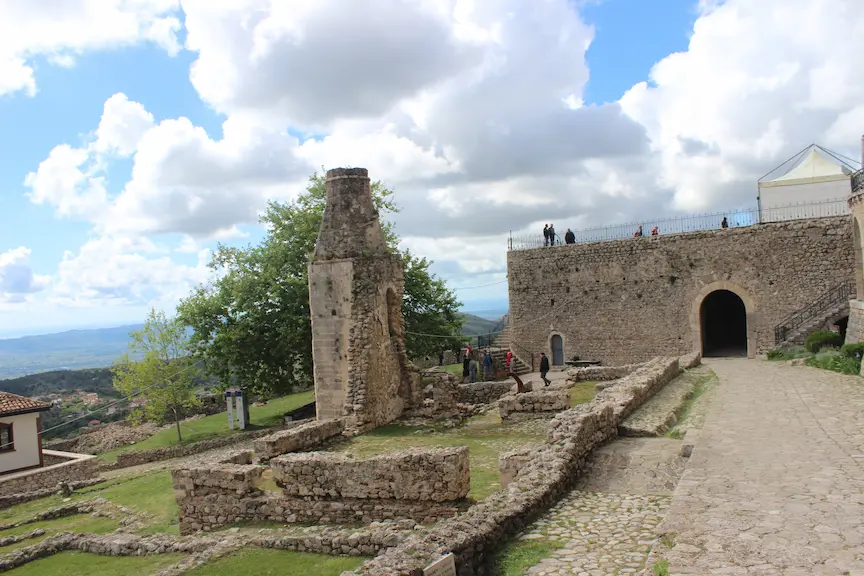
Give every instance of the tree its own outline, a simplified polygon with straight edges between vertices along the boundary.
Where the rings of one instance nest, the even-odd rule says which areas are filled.
[[[260,245],[235,248],[220,245],[209,264],[214,278],[206,285],[198,288],[178,306],[178,316],[192,328],[193,355],[205,360],[208,370],[226,383],[236,383],[261,396],[288,392],[298,386],[312,383],[312,358],[308,284],[308,270],[326,203],[325,177],[317,173],[311,176],[306,191],[291,203],[270,202],[260,221],[268,231]],[[407,331],[454,336],[454,340],[409,336],[406,344],[409,356],[418,357],[456,341],[462,321],[456,310],[460,304],[442,281],[429,272],[429,262],[406,253],[403,259],[405,270],[405,295],[403,306]],[[373,203],[381,215],[397,212],[391,193],[380,181],[372,182]],[[390,250],[398,250],[398,239],[389,222],[381,221]]]
[[[148,400],[143,409],[132,411],[132,419],[139,420],[144,418],[162,422],[168,413],[173,413],[179,442],[181,442],[180,418],[182,409],[196,406],[198,401],[194,393],[193,384],[199,372],[198,363],[191,357],[190,341],[184,324],[177,318],[167,318],[164,312],[151,309],[142,330],[131,331],[130,352],[142,355],[142,360],[132,360],[128,352],[112,367],[114,387],[126,397],[134,395]]]

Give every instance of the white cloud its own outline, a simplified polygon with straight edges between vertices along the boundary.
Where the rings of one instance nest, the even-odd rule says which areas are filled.
[[[763,0],[702,0],[688,49],[657,62],[648,81],[633,86],[619,101],[599,106],[584,102],[584,88],[591,78],[584,56],[594,34],[567,0],[524,3],[520,0],[375,0],[347,3],[335,0],[183,0],[188,48],[198,54],[189,75],[203,101],[226,116],[219,139],[184,118],[156,119],[144,106],[118,94],[108,100],[94,133],[81,145],[60,144],[27,179],[31,200],[93,223],[95,236],[80,252],[63,260],[57,294],[74,302],[76,293],[117,303],[148,297],[147,285],[164,296],[201,278],[201,265],[170,265],[171,254],[198,253],[212,238],[237,238],[242,226],[255,222],[267,198],[291,198],[315,168],[358,164],[395,189],[402,212],[395,218],[406,247],[436,260],[436,270],[462,286],[503,271],[507,233],[537,232],[550,220],[561,230],[693,210],[720,209],[753,201],[756,179],[813,140],[855,157],[864,122],[864,79],[854,55],[864,52],[864,14],[853,0]],[[137,1],[107,8],[136,16],[134,31],[57,36],[57,42],[12,50],[0,39],[0,76],[24,89],[28,87],[27,57],[47,53],[63,60],[77,51],[151,39],[172,50],[172,2]],[[179,234],[180,242],[164,255],[115,239],[152,237]],[[132,161],[132,179],[108,187],[110,167],[118,157]],[[289,130],[321,133],[322,137],[299,143]],[[110,261],[112,276],[88,269]],[[124,282],[139,292],[123,291]]]
[[[49,276],[35,275],[29,264],[29,259],[31,252],[28,248],[22,246],[0,253],[0,303],[16,304],[27,301],[30,295],[43,291],[50,285],[51,280]]]
[[[85,51],[111,48],[146,41],[155,43],[173,55],[180,49],[176,35],[182,26],[176,14],[180,0],[19,0],[3,0],[0,21],[0,96],[22,90],[31,95],[36,92],[37,86],[34,68],[34,58],[45,55],[52,64],[67,67],[74,65],[75,56]]]

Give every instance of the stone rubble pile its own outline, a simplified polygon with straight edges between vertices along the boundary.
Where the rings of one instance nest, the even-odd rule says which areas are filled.
[[[145,440],[163,428],[153,423],[149,422],[134,426],[127,421],[120,421],[111,423],[91,429],[83,429],[77,437],[70,439],[46,442],[44,448],[51,450],[56,450],[86,454],[97,454],[113,450]]]
[[[470,481],[468,447],[428,449],[413,449],[357,460],[341,454],[322,453],[287,454],[270,460],[275,480],[286,496],[323,498],[390,499],[441,502],[458,500],[467,497]]]
[[[355,574],[409,576],[446,553],[453,552],[457,558],[457,569],[460,576],[474,575],[483,567],[488,555],[510,535],[517,533],[556,501],[585,467],[587,458],[595,448],[616,437],[618,424],[661,387],[680,373],[678,358],[659,358],[649,362],[598,395],[592,402],[558,413],[550,422],[547,443],[535,449],[533,458],[526,459],[527,451],[517,454],[507,454],[501,466],[510,469],[513,478],[506,487],[459,515],[439,522],[431,528],[411,535],[400,545],[365,563]]]
[[[505,396],[498,400],[499,415],[503,421],[512,420],[519,417],[550,416],[554,413],[570,408],[571,400],[569,389],[542,389],[524,393]]]

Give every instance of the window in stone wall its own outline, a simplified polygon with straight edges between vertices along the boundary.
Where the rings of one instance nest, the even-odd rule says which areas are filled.
[[[0,423],[0,452],[14,451],[13,425],[10,423]]]

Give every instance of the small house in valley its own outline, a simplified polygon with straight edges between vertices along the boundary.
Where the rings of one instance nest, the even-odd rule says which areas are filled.
[[[50,409],[51,404],[5,392],[0,391],[0,475],[43,466],[41,432],[41,413]]]

